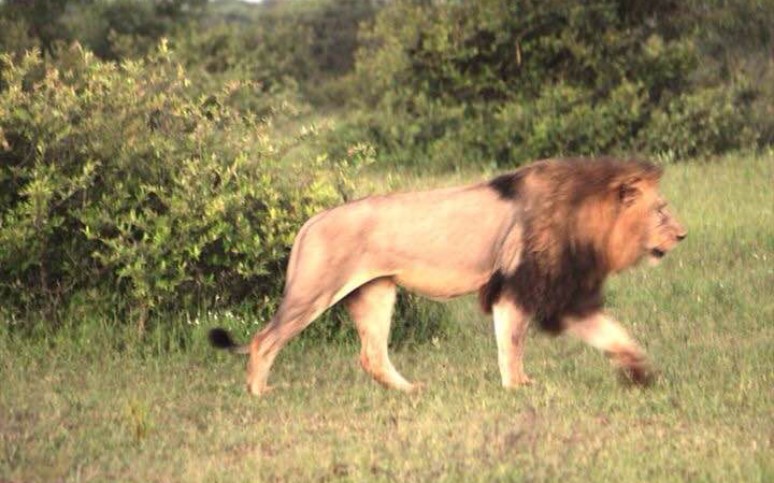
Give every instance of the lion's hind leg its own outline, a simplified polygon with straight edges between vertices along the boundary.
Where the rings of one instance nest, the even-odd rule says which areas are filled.
[[[364,370],[378,382],[386,387],[408,392],[413,391],[420,386],[408,382],[395,368],[388,357],[388,344],[391,320],[396,297],[396,284],[389,278],[378,278],[363,285],[347,297],[346,302],[350,314],[354,320],[361,340],[361,348],[360,361]]]
[[[284,300],[270,323],[255,335],[249,346],[249,358],[247,366],[247,390],[254,395],[266,394],[270,389],[267,383],[269,372],[278,353],[288,342],[310,324],[326,309],[332,304],[331,297],[326,295],[315,297],[308,301],[298,301],[289,297]]]

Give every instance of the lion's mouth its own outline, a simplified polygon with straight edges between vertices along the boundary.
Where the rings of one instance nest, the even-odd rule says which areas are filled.
[[[666,255],[665,251],[658,248],[654,248],[650,250],[650,256],[656,259],[660,259],[662,258]]]

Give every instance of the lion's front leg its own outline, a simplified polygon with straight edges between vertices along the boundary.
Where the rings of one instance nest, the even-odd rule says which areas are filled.
[[[624,378],[629,382],[644,386],[650,385],[656,378],[644,352],[621,325],[612,318],[601,312],[597,312],[591,315],[579,318],[567,317],[564,322],[565,330],[592,346],[604,352],[615,366],[619,368]]]
[[[501,297],[492,307],[493,318],[498,351],[498,363],[503,387],[512,388],[531,383],[531,379],[524,373],[523,362],[524,345],[529,325],[529,317],[518,305],[507,297]]]

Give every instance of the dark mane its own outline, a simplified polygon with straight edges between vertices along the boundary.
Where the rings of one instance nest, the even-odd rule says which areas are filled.
[[[546,268],[538,256],[525,257],[515,273],[508,278],[505,287],[521,306],[532,314],[541,329],[551,333],[559,333],[562,329],[562,318],[569,315],[581,317],[601,309],[604,303],[603,285],[607,275],[601,268],[594,251],[588,246],[574,248],[564,247],[557,265]]]
[[[634,160],[621,161],[611,158],[585,159],[541,160],[521,170],[494,179],[489,185],[502,196],[509,194],[512,199],[517,193],[524,204],[523,243],[520,262],[514,273],[496,272],[479,293],[482,308],[489,313],[493,304],[503,295],[513,297],[522,307],[533,315],[542,329],[551,332],[561,332],[562,318],[569,315],[582,316],[602,308],[603,302],[603,285],[611,269],[608,257],[608,238],[619,213],[618,188],[633,180],[658,179],[661,174],[661,169],[650,163]]]
[[[514,199],[518,196],[519,186],[524,174],[524,169],[513,172],[504,174],[496,177],[489,181],[488,185],[497,192],[500,197],[504,199]]]

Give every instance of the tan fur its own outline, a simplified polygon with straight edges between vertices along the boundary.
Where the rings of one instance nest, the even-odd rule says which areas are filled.
[[[457,188],[369,197],[334,208],[311,218],[301,229],[292,248],[283,299],[272,321],[255,336],[249,347],[247,386],[252,394],[266,393],[269,370],[279,350],[323,311],[344,298],[362,341],[360,361],[365,371],[386,387],[409,391],[418,387],[399,375],[386,354],[391,315],[397,285],[426,296],[443,299],[480,291],[483,305],[494,312],[499,362],[503,386],[510,387],[529,382],[521,363],[528,318],[532,314],[546,330],[562,331],[575,320],[584,320],[601,310],[601,287],[607,274],[624,269],[648,254],[666,254],[685,233],[672,217],[665,218],[656,188],[661,171],[646,163],[601,160],[544,160],[491,181]],[[609,350],[591,336],[581,335],[588,343]],[[533,285],[546,293],[533,293]]]
[[[523,348],[529,323],[529,314],[525,313],[520,307],[505,298],[501,298],[492,308],[496,341],[498,352],[498,364],[501,376],[502,387],[513,388],[532,382],[523,370]]]

